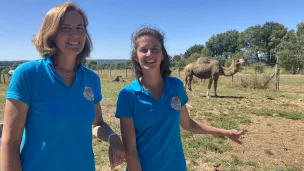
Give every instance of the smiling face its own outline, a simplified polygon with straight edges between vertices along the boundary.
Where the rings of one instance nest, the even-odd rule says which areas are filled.
[[[58,49],[58,52],[66,56],[71,56],[71,55],[76,57],[83,49],[85,44],[86,38],[86,31],[83,18],[77,11],[70,11],[68,12],[67,12],[63,20],[60,24],[58,32],[56,36],[55,42]]]
[[[143,36],[137,39],[137,47],[136,51],[137,55],[137,60],[143,72],[151,71],[156,72],[160,72],[160,65],[164,58],[162,51],[162,47],[160,42],[156,39],[154,37],[148,36]]]

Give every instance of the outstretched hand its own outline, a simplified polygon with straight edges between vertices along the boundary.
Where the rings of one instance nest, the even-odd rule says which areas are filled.
[[[112,171],[116,166],[117,166],[121,164],[127,160],[125,158],[126,156],[123,144],[119,136],[114,136],[110,138],[109,155],[109,159]]]
[[[228,132],[226,136],[233,141],[239,144],[242,144],[241,137],[242,139],[242,135],[246,134],[245,133],[244,131],[230,130],[228,130]]]

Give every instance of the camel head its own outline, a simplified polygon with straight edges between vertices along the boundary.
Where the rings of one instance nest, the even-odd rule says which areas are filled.
[[[245,62],[243,58],[239,58],[241,59],[236,59],[232,60],[232,64],[238,67],[240,66]]]

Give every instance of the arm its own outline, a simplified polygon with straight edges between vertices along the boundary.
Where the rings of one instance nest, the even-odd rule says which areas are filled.
[[[123,142],[126,152],[126,160],[128,167],[129,171],[140,171],[142,170],[141,167],[137,151],[136,144],[136,137],[135,133],[134,122],[132,118],[120,118],[120,123],[122,138]]]
[[[20,147],[22,135],[26,120],[27,116],[28,106],[24,103],[20,101],[11,99],[7,99],[6,102],[4,116],[4,124],[2,137],[1,158],[1,170],[4,171],[20,171],[22,170],[21,166],[20,157]]]
[[[104,141],[108,142],[109,135],[115,133],[106,122],[105,123],[102,116],[102,112],[100,103],[98,103],[94,105],[95,111],[95,118],[92,127],[93,130],[92,131],[93,135]],[[112,136],[111,135],[110,140],[114,138],[120,138],[117,135],[116,136]]]
[[[185,105],[183,107],[182,105],[181,111],[180,122],[183,129],[190,132],[201,134],[208,134],[220,136],[226,136],[237,143],[241,144],[242,142],[239,140],[240,136],[244,134],[244,132],[243,131],[229,130],[221,129],[207,125],[204,124],[194,120],[190,118],[188,111]]]
[[[102,115],[101,106],[99,102],[94,105],[95,109],[95,118],[92,127],[92,134],[100,139],[104,141],[109,142],[110,145],[109,150],[109,159],[112,169],[121,164],[125,159],[125,154],[122,143],[120,138],[110,127],[106,122],[104,122]]]

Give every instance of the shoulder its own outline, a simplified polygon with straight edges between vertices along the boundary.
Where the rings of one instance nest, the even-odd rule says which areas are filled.
[[[120,100],[122,98],[126,99],[131,98],[135,96],[135,92],[133,88],[132,84],[133,83],[129,84],[123,87],[119,92],[119,96]]]
[[[167,78],[170,83],[174,85],[183,86],[183,84],[182,80],[178,79],[180,78],[170,76],[170,77]]]
[[[40,59],[36,60],[25,62],[21,64],[13,71],[13,75],[19,75],[28,74],[30,76],[34,76],[35,73],[37,73],[43,64],[43,59]]]
[[[88,68],[85,66],[81,66],[85,74],[88,78],[95,79],[99,79],[99,75],[94,71],[93,70]]]

